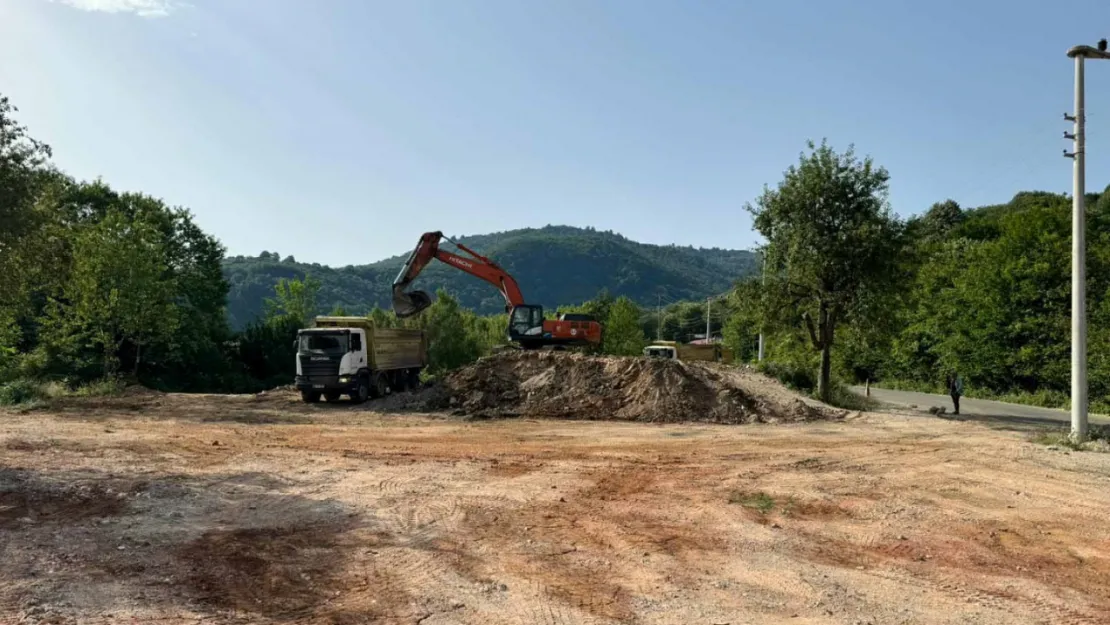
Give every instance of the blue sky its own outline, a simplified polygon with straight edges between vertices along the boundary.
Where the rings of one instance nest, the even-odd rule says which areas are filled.
[[[967,206],[1004,202],[1020,189],[1070,190],[1071,162],[1062,158],[1062,113],[1071,109],[1073,69],[1064,52],[1072,45],[1110,36],[1110,5],[1089,2],[1076,26],[1069,12],[1043,1],[884,1],[422,0],[1,0],[0,13],[0,90],[20,108],[19,119],[54,147],[56,163],[78,178],[102,177],[116,188],[146,192],[191,209],[202,227],[220,238],[234,255],[274,251],[306,261],[337,265],[366,263],[410,249],[424,230],[472,234],[554,223],[610,229],[644,242],[744,249],[758,242],[742,206],[780,178],[809,140],[825,137],[838,149],[851,143],[892,172],[892,205],[906,216],[948,196]],[[1088,67],[1089,187],[1101,190],[1110,156],[1110,63],[1092,62]]]

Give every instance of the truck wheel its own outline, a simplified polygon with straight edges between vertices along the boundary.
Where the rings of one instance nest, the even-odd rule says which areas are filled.
[[[371,393],[369,380],[367,376],[364,375],[359,377],[358,385],[355,390],[350,396],[352,402],[357,403],[363,403],[369,398]]]
[[[419,389],[420,383],[420,368],[415,368],[408,370],[407,374],[408,380],[408,387],[413,390]]]
[[[372,398],[376,398],[385,397],[387,390],[387,386],[385,378],[381,373],[374,373],[370,381],[369,390],[369,396]]]
[[[390,381],[389,386],[393,392],[403,392],[408,390],[408,380],[406,372],[402,370],[391,371],[389,375]]]
[[[324,396],[327,402],[334,403],[338,401],[341,397],[341,393],[337,391],[328,391]]]
[[[303,403],[315,403],[319,402],[321,394],[315,391],[301,391],[301,395]]]

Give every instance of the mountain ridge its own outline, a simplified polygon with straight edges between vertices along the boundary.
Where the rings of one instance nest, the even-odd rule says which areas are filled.
[[[626,295],[641,304],[653,305],[659,300],[698,299],[725,291],[737,280],[756,271],[756,254],[751,251],[640,243],[613,232],[578,227],[549,225],[541,228],[527,228],[459,237],[453,239],[496,261],[516,278],[528,301],[549,307],[582,302],[606,288],[613,296]],[[318,302],[323,313],[339,305],[351,314],[363,314],[375,306],[388,307],[390,286],[408,254],[391,256],[368,264],[331,267],[315,263],[298,263],[292,256],[281,260],[276,253],[264,252],[257,257],[236,256],[225,259],[224,273],[230,285],[228,314],[232,327],[242,327],[262,313],[265,298],[272,296],[276,281],[310,275],[322,282]],[[422,274],[414,287],[432,292],[441,287],[459,299],[460,304],[481,313],[503,312],[504,302],[499,292],[481,280],[440,263],[432,263]]]

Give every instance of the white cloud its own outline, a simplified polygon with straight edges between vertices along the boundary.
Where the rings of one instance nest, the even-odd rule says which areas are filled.
[[[95,12],[122,13],[134,13],[143,17],[165,17],[182,4],[176,0],[54,0],[81,10]]]

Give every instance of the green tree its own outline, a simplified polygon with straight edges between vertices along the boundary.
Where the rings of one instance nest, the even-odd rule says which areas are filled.
[[[383,328],[399,327],[400,321],[392,312],[388,312],[379,307],[375,306],[367,316],[373,322],[376,327]]]
[[[775,189],[767,189],[755,203],[746,206],[753,216],[756,229],[767,239],[763,252],[768,268],[768,288],[778,292],[777,300],[800,314],[814,347],[821,355],[818,394],[826,402],[830,397],[831,353],[838,324],[860,313],[859,304],[869,293],[891,288],[897,273],[902,226],[892,213],[887,199],[889,175],[885,169],[875,166],[870,158],[857,159],[852,148],[840,155],[823,141],[819,146],[810,141],[809,151],[784,173],[784,178]]]
[[[0,225],[0,262],[10,258],[9,251],[13,249],[20,238],[35,226],[34,204],[52,153],[49,146],[29,136],[26,129],[13,118],[17,110],[5,96],[0,95]]]
[[[430,372],[437,374],[452,370],[475,360],[482,354],[481,346],[469,328],[467,317],[468,312],[460,307],[458,301],[442,290],[437,291],[435,302],[420,316],[427,334]]]
[[[74,241],[74,265],[63,295],[64,301],[52,309],[55,313],[54,326],[72,336],[83,338],[86,345],[95,346],[102,355],[102,373],[109,376],[117,371],[123,349],[129,347],[132,373],[137,376],[142,362],[144,348],[153,343],[165,342],[173,335],[178,323],[177,309],[174,304],[175,285],[163,260],[164,251],[160,236],[154,227],[140,220],[131,220],[118,213],[110,213],[98,223],[80,231]]]
[[[267,316],[287,315],[300,320],[303,326],[313,320],[317,314],[318,309],[317,298],[321,285],[320,281],[310,276],[305,276],[304,280],[296,279],[280,279],[275,286],[275,297],[267,301]]]
[[[729,297],[728,310],[722,330],[722,340],[724,345],[732,351],[737,362],[750,362],[757,357],[760,320],[759,302],[761,285],[757,280],[748,280],[738,284]]]
[[[43,277],[41,269],[49,264],[50,257],[44,248],[48,240],[43,233],[45,218],[38,201],[45,187],[60,176],[49,167],[50,147],[28,135],[27,129],[15,120],[16,109],[5,96],[0,95],[0,362],[0,366],[10,367],[22,336],[20,322],[32,304],[32,293]]]
[[[640,355],[645,344],[644,334],[640,325],[640,308],[630,299],[622,295],[612,303],[603,332],[605,353],[612,355],[631,356]]]
[[[249,390],[256,390],[291,383],[295,375],[296,361],[296,349],[294,345],[298,331],[302,326],[301,320],[291,315],[277,315],[264,320],[255,320],[238,337],[234,344],[234,357],[248,379]]]

